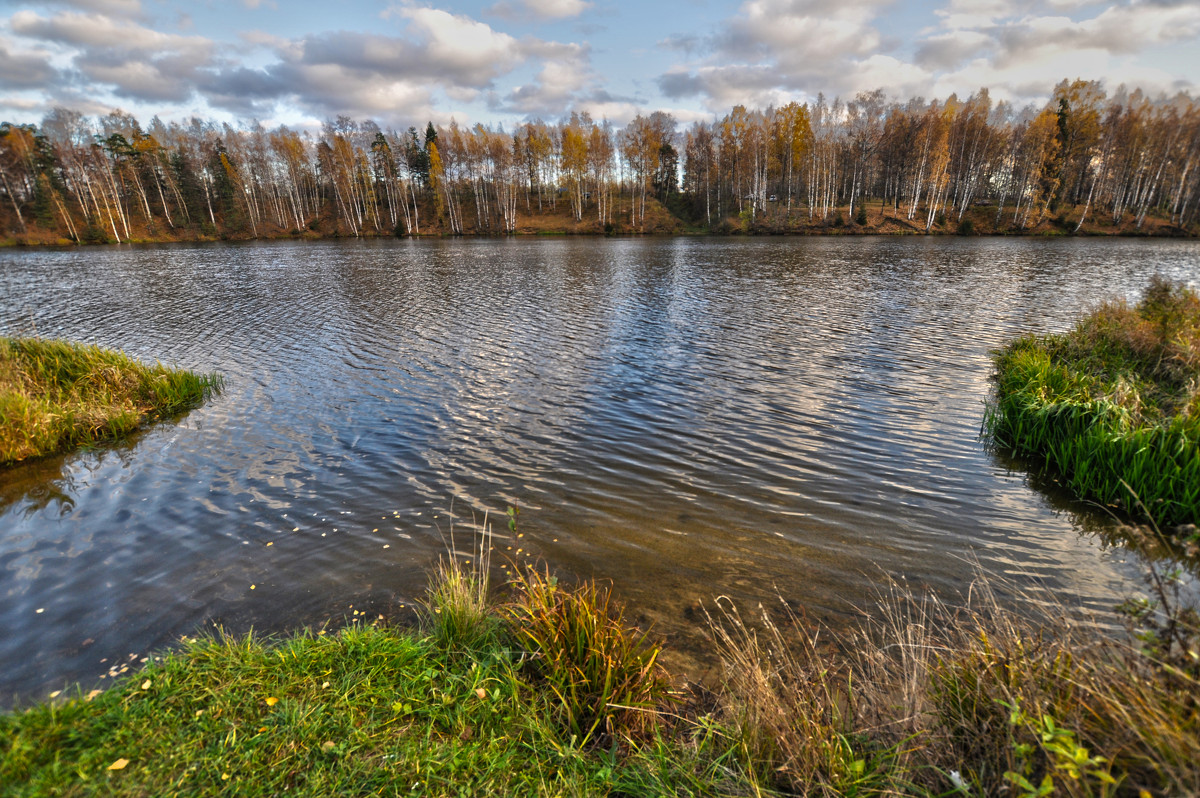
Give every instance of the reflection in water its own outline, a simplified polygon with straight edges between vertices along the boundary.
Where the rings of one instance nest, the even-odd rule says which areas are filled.
[[[1197,245],[1188,242],[863,239],[272,242],[234,245],[122,247],[0,254],[0,334],[23,328],[122,348],[137,357],[226,375],[226,391],[208,405],[122,445],[21,467],[0,474],[0,702],[56,689],[66,680],[94,680],[112,666],[217,621],[234,632],[283,630],[362,610],[392,614],[421,594],[426,569],[445,549],[449,532],[520,506],[523,538],[502,537],[497,561],[542,559],[566,574],[612,580],[635,612],[665,634],[691,640],[693,602],[720,593],[748,602],[779,594],[814,617],[835,617],[868,604],[884,574],[942,591],[961,590],[972,578],[974,565],[1104,612],[1126,591],[1137,568],[1078,530],[1107,520],[1047,497],[987,451],[977,436],[990,373],[988,351],[1019,330],[1055,331],[1105,295],[1136,292],[1151,272],[1194,280]]]
[[[1051,508],[1070,517],[1072,525],[1082,536],[1096,539],[1105,547],[1117,550],[1119,555],[1153,561],[1169,571],[1179,566],[1193,581],[1200,580],[1200,538],[1194,525],[1183,525],[1159,529],[1156,525],[1143,523],[1093,501],[1080,499],[1065,486],[1063,478],[1039,458],[1021,455],[1007,449],[990,448],[997,464],[1012,474],[1023,476],[1029,488],[1041,494]]]

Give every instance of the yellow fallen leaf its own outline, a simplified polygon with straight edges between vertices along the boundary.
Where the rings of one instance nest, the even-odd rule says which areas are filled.
[[[227,773],[223,773],[221,777],[222,780],[228,780],[231,776]]]
[[[250,587],[251,591],[252,590],[256,589],[256,585],[254,584],[253,583]]]
[[[329,681],[325,681],[324,683],[323,681],[322,688],[324,689],[330,687],[330,683]]]
[[[152,682],[150,679],[146,679],[141,685],[141,690],[145,691],[150,689]]]
[[[485,699],[487,697],[487,693],[484,688],[480,687],[475,690],[476,695],[481,699]]]
[[[111,771],[122,770],[129,764],[129,760],[123,758],[119,758],[111,764],[107,769]]]
[[[49,694],[49,698],[55,698],[61,694],[62,692],[61,690],[57,690]]]
[[[195,713],[195,717],[199,717],[204,713],[204,709],[197,709]]]
[[[269,706],[273,706],[278,703],[279,699],[273,696],[265,699],[266,704]]]
[[[325,741],[321,746],[324,751],[329,751],[336,747],[334,742],[330,741]]]
[[[88,701],[90,701],[101,694],[102,690],[94,689],[87,694],[86,699]]]

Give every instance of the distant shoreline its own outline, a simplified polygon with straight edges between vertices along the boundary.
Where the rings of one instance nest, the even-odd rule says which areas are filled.
[[[216,242],[294,240],[314,241],[360,239],[522,238],[599,237],[624,238],[676,236],[734,238],[738,237],[911,236],[983,238],[1135,238],[1192,239],[1200,237],[1200,230],[1172,225],[1167,220],[1147,218],[1141,228],[1130,222],[1118,225],[1095,223],[1086,224],[1076,230],[1076,221],[1047,220],[1025,230],[994,226],[982,217],[994,214],[973,214],[966,230],[961,223],[937,225],[928,230],[906,221],[901,215],[884,215],[874,212],[866,225],[838,221],[842,216],[832,214],[826,222],[768,219],[752,223],[736,219],[727,219],[711,228],[689,226],[664,211],[644,228],[617,224],[607,231],[595,223],[579,222],[562,223],[562,216],[531,216],[529,222],[508,233],[492,230],[468,231],[453,233],[436,227],[408,234],[367,231],[355,235],[339,230],[270,231],[255,235],[206,235],[198,231],[184,231],[171,235],[145,235],[121,241],[78,241],[52,234],[30,234],[0,238],[0,249],[65,247],[122,244],[210,243]]]

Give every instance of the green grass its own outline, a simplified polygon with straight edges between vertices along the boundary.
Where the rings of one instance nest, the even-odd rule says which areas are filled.
[[[299,636],[271,645],[251,639],[214,638],[192,642],[118,686],[93,697],[46,704],[1,719],[0,793],[7,795],[366,795],[370,794],[507,795],[605,794],[616,779],[609,761],[568,748],[544,721],[546,706],[517,678],[510,653],[495,647],[465,659],[438,645],[430,638],[359,626],[334,637]]]
[[[122,436],[153,419],[169,417],[196,406],[221,387],[220,377],[170,369],[158,364],[150,368],[117,351],[58,340],[0,337],[0,466]]]
[[[1137,307],[1118,302],[1104,304],[1062,336],[1023,336],[996,353],[997,395],[986,416],[985,428],[995,442],[1020,454],[1038,457],[1066,477],[1068,485],[1080,496],[1168,526],[1200,523],[1200,297],[1185,287],[1154,278]]]

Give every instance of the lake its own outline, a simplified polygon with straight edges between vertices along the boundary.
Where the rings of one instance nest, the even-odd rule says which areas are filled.
[[[0,252],[0,333],[70,338],[123,349],[137,358],[225,375],[226,390],[204,407],[112,446],[20,465],[0,474],[0,703],[26,702],[77,680],[88,686],[202,628],[270,633],[361,618],[403,619],[422,594],[428,570],[449,548],[470,552],[474,527],[487,520],[496,532],[496,567],[539,561],[567,577],[608,579],[637,618],[684,649],[698,650],[695,603],[728,594],[746,607],[778,598],[832,623],[869,607],[888,578],[954,596],[982,570],[1020,589],[1103,614],[1139,585],[1137,564],[1099,542],[1110,521],[988,447],[978,436],[991,372],[988,352],[1021,331],[1057,332],[1104,297],[1138,295],[1152,273],[1196,283],[1200,243],[1170,240],[866,238],[497,239],[270,242]],[[520,508],[515,534],[507,526],[507,507]]]

